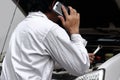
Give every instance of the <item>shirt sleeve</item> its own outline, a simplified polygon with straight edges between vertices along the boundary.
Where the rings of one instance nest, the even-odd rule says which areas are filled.
[[[61,28],[54,28],[56,29],[52,29],[47,35],[44,41],[44,44],[48,50],[48,52],[52,58],[56,61],[69,72],[74,75],[79,76],[83,74],[88,70],[90,65],[89,60],[88,53],[85,47],[86,43],[87,43],[85,39],[82,38],[80,34],[75,34],[71,35],[71,40],[65,30]]]
[[[87,41],[86,40],[82,38],[80,34],[73,34],[71,35],[71,39],[74,43],[78,44],[77,43],[79,44],[81,41],[81,45],[82,43],[84,47],[85,46],[87,45]]]

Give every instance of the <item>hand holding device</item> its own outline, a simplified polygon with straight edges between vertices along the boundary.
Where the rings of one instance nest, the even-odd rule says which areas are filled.
[[[74,34],[79,34],[80,18],[80,14],[79,13],[78,14],[76,10],[71,7],[68,7],[68,8],[64,6],[62,6],[64,5],[59,2],[56,2],[56,3],[53,8],[53,11],[57,13],[57,14],[61,16],[58,16],[62,23],[62,24],[64,27],[68,32],[69,33],[71,34],[69,35]]]
[[[98,46],[94,52],[92,53],[95,54],[103,47],[100,45],[99,45]]]
[[[62,4],[65,8],[68,13],[69,11],[68,7],[64,6],[64,5],[58,1],[57,1],[54,6],[53,9],[53,11],[57,13],[59,15],[64,16],[62,9]]]

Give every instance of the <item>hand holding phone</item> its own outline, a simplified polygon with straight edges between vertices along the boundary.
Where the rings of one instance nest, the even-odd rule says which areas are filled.
[[[63,27],[67,30],[70,35],[73,34],[79,34],[80,18],[80,14],[79,13],[78,14],[76,10],[71,7],[69,7],[69,8],[64,6],[62,3],[58,2],[56,2],[53,8],[53,11],[57,13],[57,14],[61,16],[58,16],[62,23]]]
[[[53,11],[57,13],[59,15],[64,16],[62,9],[62,7],[63,5],[68,13],[69,13],[69,11],[68,7],[64,6],[63,4],[58,1],[57,1],[54,6],[53,9]]]

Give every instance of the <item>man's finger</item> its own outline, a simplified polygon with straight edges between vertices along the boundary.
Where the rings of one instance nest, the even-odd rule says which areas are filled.
[[[65,24],[65,20],[62,16],[58,16],[58,17],[61,21],[63,25]]]
[[[62,10],[66,18],[68,15],[68,13],[65,7],[62,5]]]

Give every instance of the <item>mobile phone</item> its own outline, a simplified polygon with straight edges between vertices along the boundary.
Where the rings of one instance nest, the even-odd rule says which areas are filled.
[[[63,5],[61,2],[57,1],[53,7],[53,11],[57,13],[59,15],[64,16],[62,9],[62,5]],[[66,9],[69,14],[69,12],[68,7],[64,6]]]
[[[103,46],[99,45],[98,46],[93,53],[94,54],[96,54],[102,47]]]

